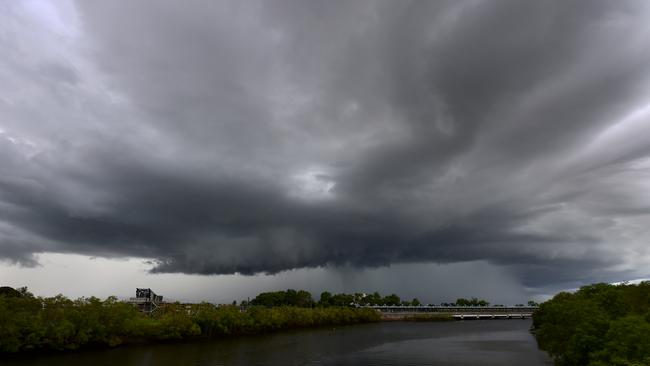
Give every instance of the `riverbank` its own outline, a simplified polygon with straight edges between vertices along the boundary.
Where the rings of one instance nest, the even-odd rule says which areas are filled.
[[[207,303],[188,305],[168,304],[150,316],[140,312],[131,305],[118,301],[114,296],[103,301],[95,297],[71,300],[61,296],[50,298],[23,296],[19,297],[0,297],[0,353],[27,353],[76,350],[85,348],[110,347],[126,344],[154,343],[163,341],[217,338],[238,335],[263,334],[291,329],[346,325],[381,321],[379,314],[375,310],[340,307],[316,308],[281,307],[269,308],[256,306],[244,310],[236,306],[217,306]]]
[[[84,366],[90,364],[94,366],[175,366],[182,365],[205,366],[224,365],[233,366],[318,365],[322,366],[385,365],[404,366],[411,365],[512,366],[516,365],[539,366],[549,366],[548,359],[544,353],[539,351],[533,336],[528,332],[532,322],[528,320],[481,320],[449,322],[381,322],[344,326],[295,329],[281,332],[239,337],[227,337],[168,343],[162,343],[54,354],[4,358],[2,362],[3,366]]]

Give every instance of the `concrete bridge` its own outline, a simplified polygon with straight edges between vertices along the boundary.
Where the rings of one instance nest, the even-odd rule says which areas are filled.
[[[443,317],[450,316],[458,320],[483,319],[523,319],[530,318],[534,312],[539,307],[527,306],[427,306],[366,306],[381,313],[382,318],[386,320],[399,320],[429,316],[434,317],[439,316]]]

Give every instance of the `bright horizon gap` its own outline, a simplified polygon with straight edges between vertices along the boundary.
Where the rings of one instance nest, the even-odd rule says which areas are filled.
[[[102,297],[113,296],[123,299],[130,297],[137,287],[150,288],[170,301],[198,302],[205,300],[210,302],[227,303],[243,300],[263,292],[285,290],[289,288],[309,291],[316,299],[324,290],[334,293],[379,292],[385,295],[394,293],[405,299],[418,298],[424,303],[450,302],[462,297],[478,297],[487,299],[492,303],[519,303],[538,298],[533,294],[526,294],[521,287],[509,279],[507,273],[495,266],[479,262],[471,262],[451,264],[407,264],[369,269],[339,268],[319,268],[292,270],[272,275],[207,275],[165,274],[148,272],[152,265],[144,258],[103,258],[71,254],[40,253],[37,260],[43,265],[30,268],[17,266],[0,267],[0,276],[6,284],[15,287],[27,286],[35,295],[52,296],[61,293],[69,297],[94,296]],[[414,277],[431,276],[432,280],[424,287],[418,288],[417,284],[408,286],[395,279],[395,275],[409,275]],[[468,271],[487,280],[485,285],[463,288],[465,279],[458,276]],[[81,285],[75,282],[80,272],[94,280]],[[211,289],[221,295],[205,297],[206,289]],[[458,277],[454,283],[445,281],[450,276]],[[503,297],[495,291],[490,292],[493,287],[503,292]],[[62,284],[51,289],[49,283]],[[447,288],[450,284],[458,288],[454,289]],[[365,282],[370,284],[367,288],[363,288]],[[49,270],[49,276],[43,276]]]

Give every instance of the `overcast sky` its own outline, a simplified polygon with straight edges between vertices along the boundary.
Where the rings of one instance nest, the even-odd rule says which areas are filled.
[[[650,276],[650,1],[297,1],[96,1],[3,1],[0,8],[0,284],[26,285],[43,294],[129,296],[135,286],[151,286],[171,298],[226,300],[254,295],[257,291],[297,287],[318,291],[390,291],[434,301],[478,294],[503,303],[598,281],[615,282]]]

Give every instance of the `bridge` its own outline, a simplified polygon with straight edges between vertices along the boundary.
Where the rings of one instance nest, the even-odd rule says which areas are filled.
[[[483,319],[524,319],[532,317],[533,312],[539,308],[535,306],[437,306],[433,305],[427,306],[393,306],[381,305],[379,306],[365,306],[380,312],[383,320],[401,320],[420,317],[425,318],[428,316],[434,318],[437,316],[442,317],[451,317],[458,320]]]

